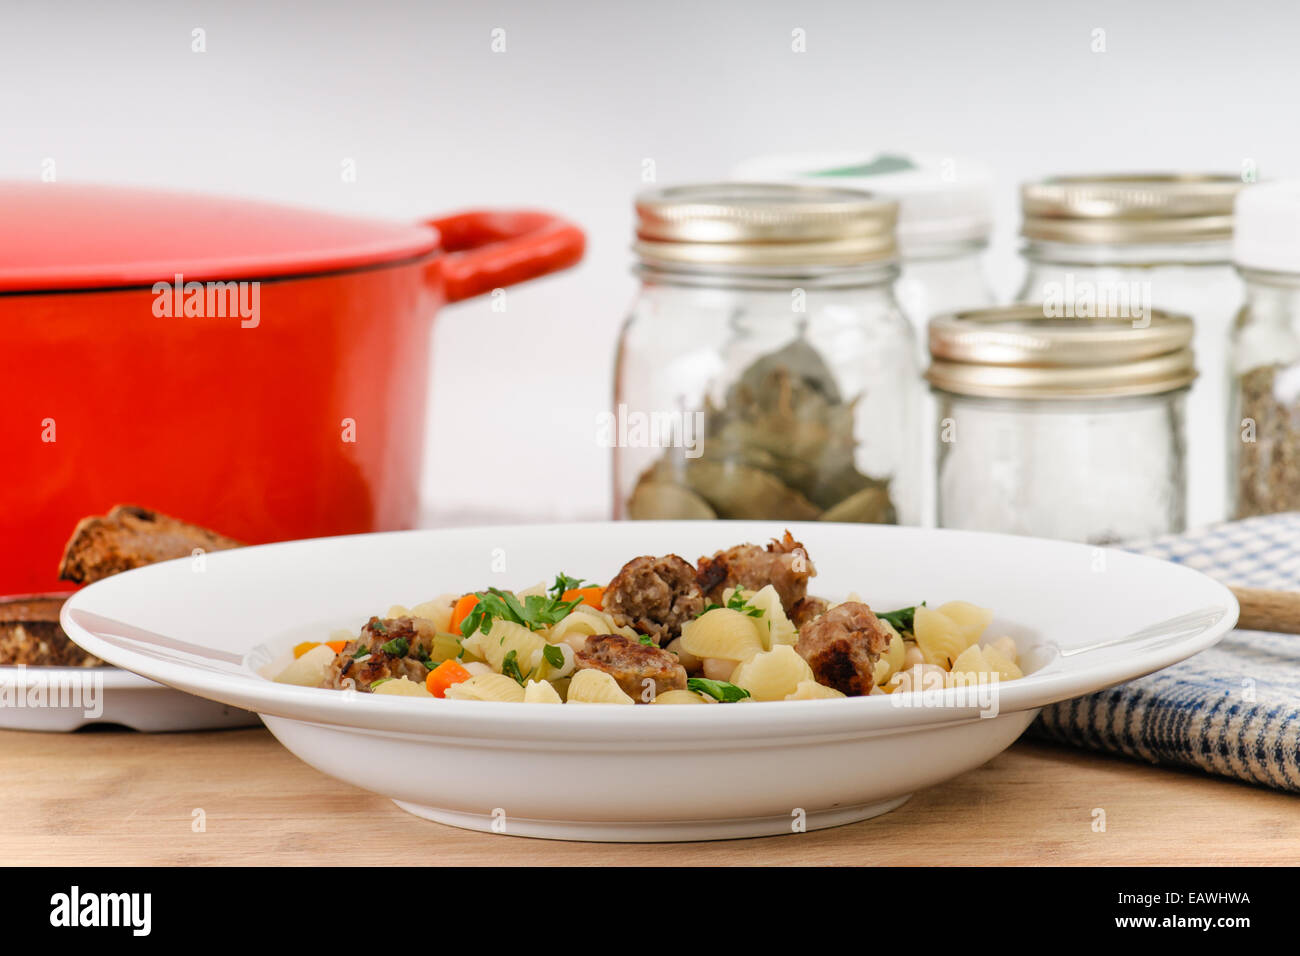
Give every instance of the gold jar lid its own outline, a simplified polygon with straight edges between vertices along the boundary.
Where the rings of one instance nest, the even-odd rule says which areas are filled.
[[[1023,222],[1021,233],[1025,238],[1066,243],[1097,244],[1134,244],[1226,240],[1232,237],[1233,205],[1237,193],[1245,185],[1239,176],[1183,174],[1119,174],[1111,175],[1057,177],[1021,186]]]
[[[990,398],[1059,399],[1122,397],[1164,393],[1188,386],[1196,376],[1192,348],[1193,323],[1185,316],[1152,309],[1141,319],[1116,315],[1076,318],[1050,317],[1042,304],[1027,304],[967,311],[934,318],[929,325],[929,345],[932,361],[925,377],[935,388],[956,394]]]
[[[777,183],[722,183],[664,187],[641,194],[635,202],[638,219],[635,251],[645,263],[675,266],[796,267],[806,268],[831,267],[890,261],[896,258],[895,233],[898,203],[853,189]]]

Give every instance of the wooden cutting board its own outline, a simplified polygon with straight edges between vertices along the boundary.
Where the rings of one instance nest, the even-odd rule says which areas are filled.
[[[713,864],[1294,864],[1300,839],[1300,797],[1213,778],[1023,741],[983,767],[917,795],[899,810],[861,824],[788,836],[698,844],[584,844],[526,839],[464,831],[414,818],[385,799],[324,776],[289,754],[264,729],[157,735],[102,729],[68,735],[0,732],[0,773],[7,799],[0,820],[0,862],[8,865],[389,864]],[[1104,810],[1105,831],[1096,827]]]

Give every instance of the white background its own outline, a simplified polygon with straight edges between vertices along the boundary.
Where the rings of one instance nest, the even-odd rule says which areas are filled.
[[[636,289],[630,270],[631,203],[646,158],[654,160],[660,183],[718,178],[749,154],[793,150],[909,150],[981,158],[998,173],[998,232],[988,261],[995,287],[1006,297],[1018,281],[1016,184],[1052,173],[1154,169],[1237,171],[1249,160],[1269,179],[1300,172],[1300,6],[1294,3],[1146,2],[701,2],[269,3],[0,3],[0,177],[36,179],[52,157],[60,181],[110,181],[193,188],[396,218],[413,218],[470,206],[536,206],[566,213],[589,231],[589,254],[580,269],[511,293],[504,315],[479,302],[446,309],[436,320],[426,495],[434,519],[604,517],[609,506],[609,452],[595,444],[594,415],[609,406],[613,350],[622,316]],[[489,467],[469,467],[470,452],[481,441],[501,451]],[[506,53],[491,52],[492,29],[506,30]],[[206,31],[206,53],[190,51],[195,27]],[[795,28],[806,31],[807,52],[791,52]],[[356,161],[357,182],[342,182],[343,160]],[[1091,51],[1097,29],[1105,30],[1105,53]]]

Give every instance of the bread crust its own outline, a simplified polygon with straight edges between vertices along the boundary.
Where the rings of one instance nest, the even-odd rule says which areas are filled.
[[[59,612],[66,598],[62,596],[29,596],[0,600],[0,665],[85,667],[102,666],[103,662],[79,647],[69,639],[59,623]]]
[[[132,505],[116,505],[104,516],[93,516],[82,519],[77,525],[65,549],[58,571],[58,578],[80,584],[92,583],[120,572],[171,559],[190,556],[196,550],[207,552],[240,547],[242,543],[215,532],[146,508]]]

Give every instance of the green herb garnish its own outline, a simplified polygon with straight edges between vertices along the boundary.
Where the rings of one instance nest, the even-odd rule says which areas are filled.
[[[653,638],[647,635],[640,635],[638,639],[640,644],[647,646],[658,647],[658,642]]]
[[[511,678],[521,685],[525,685],[525,677],[521,672],[518,664],[517,655],[517,651],[511,650],[505,656],[502,663],[502,674]]]
[[[386,634],[388,629],[382,620],[375,619],[370,625],[370,628],[373,632],[381,634]]]
[[[388,654],[398,657],[403,657],[409,652],[409,643],[405,637],[398,637],[387,642],[381,646],[381,650]]]
[[[727,601],[725,608],[738,611],[752,617],[758,617],[764,614],[763,609],[748,604],[748,599],[737,589]],[[697,616],[701,616],[711,610],[722,608],[724,606],[714,603],[709,603]]]
[[[375,687],[380,685],[389,681],[393,680],[395,678],[381,678],[381,679],[374,681],[370,683],[369,688],[372,692]]]
[[[905,631],[910,632],[914,630],[914,617],[918,606],[911,606],[889,612],[878,613],[877,617],[881,620],[886,621],[901,633]],[[924,600],[919,606],[925,606]]]
[[[543,656],[546,662],[554,668],[559,669],[563,667],[565,662],[564,654],[559,646],[548,644],[543,649]]]
[[[560,599],[566,591],[577,589],[585,585],[584,579],[570,577],[560,572],[547,593],[554,599]]]
[[[687,686],[689,690],[706,694],[721,702],[735,702],[750,697],[750,693],[743,688],[729,682],[712,680],[707,678],[694,677],[688,679]]]
[[[476,631],[487,633],[493,620],[500,619],[526,626],[531,630],[539,630],[556,624],[582,602],[581,598],[566,602],[547,595],[527,595],[522,603],[513,593],[490,587],[487,591],[476,592],[479,601],[461,624],[462,637],[468,637]]]

